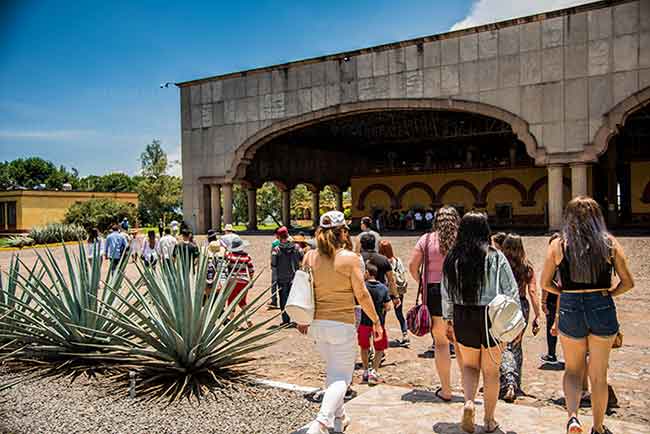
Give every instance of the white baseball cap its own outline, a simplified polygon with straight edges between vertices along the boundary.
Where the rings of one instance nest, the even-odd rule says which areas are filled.
[[[333,228],[343,226],[347,227],[346,221],[343,213],[339,211],[328,211],[321,216],[319,224],[321,228]]]

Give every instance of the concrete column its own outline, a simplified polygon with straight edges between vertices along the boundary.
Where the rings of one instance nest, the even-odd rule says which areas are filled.
[[[549,229],[554,230],[559,230],[562,224],[563,204],[563,165],[550,165],[547,167],[548,173],[548,203],[549,225]]]
[[[248,213],[248,230],[257,230],[257,213],[256,192],[257,192],[255,188],[249,188],[247,191]]]
[[[219,184],[210,185],[211,201],[211,221],[212,229],[219,231],[221,230],[222,222],[221,194],[221,188]]]
[[[291,189],[281,190],[282,200],[282,224],[288,228],[292,225],[290,220],[291,218],[290,212],[291,202],[290,198],[291,198]]]
[[[343,201],[343,191],[339,189],[337,189],[336,192],[336,209],[341,212],[345,211],[344,210]]]
[[[571,165],[571,192],[572,198],[579,196],[584,196],[588,195],[587,174],[587,163],[575,163]]]
[[[312,191],[312,219],[314,228],[319,227],[320,217],[320,190]]]
[[[223,184],[221,188],[222,189],[224,206],[223,212],[223,216],[224,224],[233,224],[233,188],[232,184]]]

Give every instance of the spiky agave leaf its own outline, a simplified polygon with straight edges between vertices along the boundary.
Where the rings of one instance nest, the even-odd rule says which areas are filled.
[[[80,242],[78,255],[73,254],[63,244],[64,264],[60,266],[51,249],[36,253],[36,264],[30,269],[18,258],[12,262],[9,273],[11,285],[0,289],[0,315],[7,313],[6,317],[0,321],[1,338],[14,342],[8,349],[13,353],[6,359],[11,363],[28,364],[24,372],[34,372],[40,375],[69,376],[73,379],[83,373],[93,376],[97,368],[106,368],[99,357],[84,357],[89,354],[101,355],[105,346],[118,342],[128,342],[128,333],[106,318],[107,307],[116,301],[115,295],[123,285],[127,258],[122,259],[114,272],[109,274],[103,282],[101,274],[102,259],[98,248],[94,250],[92,258],[87,259],[83,246]]]
[[[246,377],[246,370],[241,367],[251,360],[254,353],[273,344],[269,338],[279,330],[267,330],[266,325],[275,319],[277,315],[244,330],[240,328],[268,300],[269,289],[263,291],[247,306],[229,319],[238,303],[255,282],[256,278],[228,305],[227,300],[233,290],[232,275],[225,276],[226,268],[221,266],[217,273],[231,282],[219,291],[213,291],[204,299],[208,258],[204,249],[196,262],[181,249],[175,261],[163,261],[156,270],[138,265],[140,280],[146,288],[145,295],[136,285],[128,284],[126,294],[139,301],[141,309],[128,308],[131,301],[117,293],[115,305],[106,307],[111,311],[110,319],[120,328],[126,330],[134,336],[133,345],[110,345],[111,356],[126,368],[136,370],[138,377],[136,393],[145,399],[173,401],[184,398],[201,400],[207,393],[216,391]],[[120,374],[115,379],[122,393],[129,374]]]

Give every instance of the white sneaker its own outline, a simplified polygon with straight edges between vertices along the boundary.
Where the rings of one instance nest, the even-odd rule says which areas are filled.
[[[350,424],[351,420],[345,413],[342,417],[339,417],[335,418],[333,432],[337,434],[341,433],[345,433],[344,432],[348,426]]]
[[[317,421],[313,421],[310,425],[308,429],[306,434],[329,434],[329,433],[328,429],[324,427],[321,423]]]
[[[377,385],[380,381],[380,377],[378,373],[373,369],[370,369],[368,375],[368,385],[371,386]]]

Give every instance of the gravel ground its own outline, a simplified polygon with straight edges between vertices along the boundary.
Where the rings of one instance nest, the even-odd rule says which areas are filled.
[[[0,433],[22,434],[41,433],[54,434],[91,433],[96,434],[141,433],[178,434],[223,433],[234,434],[245,433],[266,434],[291,432],[309,422],[317,410],[317,406],[294,392],[264,387],[246,386],[230,393],[229,398],[219,394],[216,398],[210,398],[200,403],[185,401],[170,405],[151,403],[127,399],[116,399],[108,394],[99,381],[83,378],[70,384],[68,380],[43,380],[15,387],[0,398]]]

